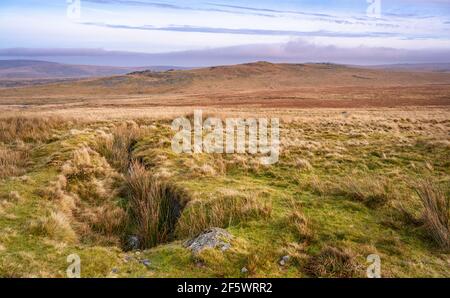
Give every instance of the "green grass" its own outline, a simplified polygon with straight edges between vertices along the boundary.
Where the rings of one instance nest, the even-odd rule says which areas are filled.
[[[10,177],[0,183],[0,197],[7,197],[11,191],[17,191],[23,199],[18,202],[9,204],[0,218],[0,276],[13,276],[64,277],[67,266],[66,256],[75,253],[80,255],[82,276],[87,277],[308,277],[304,267],[307,261],[328,246],[349,249],[355,256],[355,261],[364,269],[366,256],[376,253],[381,256],[383,277],[450,277],[450,255],[433,244],[421,228],[403,223],[393,207],[395,202],[389,202],[382,206],[375,208],[353,199],[344,193],[338,194],[329,191],[319,194],[309,185],[313,178],[338,185],[346,176],[359,177],[366,176],[387,178],[403,196],[397,199],[407,203],[414,201],[408,183],[414,179],[430,176],[437,181],[444,183],[449,181],[448,157],[450,153],[448,146],[429,145],[430,137],[419,131],[402,131],[397,133],[408,142],[403,145],[392,132],[376,130],[377,125],[356,124],[337,133],[325,124],[292,124],[284,128],[302,140],[320,141],[322,147],[306,149],[294,142],[285,147],[279,163],[271,167],[260,166],[255,163],[256,157],[229,155],[174,155],[170,148],[171,131],[164,123],[159,123],[134,145],[133,157],[142,161],[154,175],[164,169],[169,175],[166,179],[187,190],[194,200],[209,201],[225,195],[238,196],[252,196],[270,203],[271,215],[232,220],[222,226],[235,236],[230,251],[223,252],[208,250],[195,257],[182,246],[189,236],[182,234],[171,242],[141,252],[124,252],[120,247],[81,242],[71,243],[31,233],[28,228],[31,221],[41,218],[56,207],[53,202],[41,196],[39,190],[55,181],[62,165],[73,156],[73,151],[83,145],[95,148],[96,137],[95,130],[103,124],[90,124],[91,129],[78,134],[70,134],[61,130],[58,138],[35,146],[32,152],[33,165],[27,170],[28,183]],[[301,243],[289,220],[294,205],[306,218],[314,235],[311,241]],[[296,158],[308,159],[313,169],[305,170],[297,168],[294,162]],[[297,255],[287,266],[279,266],[278,261],[287,254]],[[213,172],[199,171],[205,165],[211,166]],[[350,129],[364,134],[360,136],[350,136]],[[365,141],[357,146],[348,145],[353,140]],[[149,267],[141,263],[143,259],[151,261]],[[246,275],[240,271],[244,266],[250,271]],[[433,166],[433,170],[427,169],[426,162]],[[295,133],[302,128],[305,135]],[[188,205],[183,212],[190,212]]]

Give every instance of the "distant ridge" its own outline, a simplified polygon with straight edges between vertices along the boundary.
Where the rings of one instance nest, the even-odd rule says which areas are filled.
[[[370,66],[367,68],[378,69],[383,69],[400,70],[404,71],[427,72],[441,72],[450,73],[450,63],[422,63],[416,64],[412,63],[414,64],[400,64],[382,65]]]
[[[78,95],[105,95],[112,94],[117,95],[168,94],[172,93],[183,94],[210,94],[218,91],[227,93],[269,90],[283,90],[295,88],[328,87],[344,86],[361,87],[410,86],[436,84],[450,84],[450,74],[433,72],[411,72],[386,69],[372,69],[328,63],[284,64],[261,62],[180,70],[153,71],[147,69],[128,72],[129,69],[122,69],[118,71],[126,71],[125,75],[106,76],[71,82],[58,82],[52,85],[52,89],[40,90],[39,93],[47,95],[56,94],[64,94],[69,87],[74,89]],[[18,95],[20,90],[15,90],[13,94]],[[53,72],[56,67],[52,66]]]
[[[116,67],[106,66],[78,65],[64,64],[52,62],[33,60],[0,60],[0,80],[31,80],[59,79],[80,78],[101,77],[119,75],[124,75],[131,72],[147,70],[156,71],[165,71],[171,69],[182,69],[174,66],[160,66],[138,67]]]

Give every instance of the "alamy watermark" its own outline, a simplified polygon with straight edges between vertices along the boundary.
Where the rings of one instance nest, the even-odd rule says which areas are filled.
[[[67,7],[66,14],[69,19],[80,19],[81,17],[81,0],[67,0]]]
[[[220,118],[209,117],[203,122],[202,111],[197,109],[194,113],[193,124],[187,117],[182,117],[175,119],[172,123],[172,129],[177,132],[172,141],[172,148],[175,153],[204,153],[251,154],[255,155],[258,154],[264,155],[259,159],[263,165],[272,165],[278,162],[280,153],[280,122],[278,118],[271,118],[269,127],[269,119],[265,118],[250,118],[246,119],[238,118],[227,118],[224,123]]]
[[[379,255],[375,254],[372,254],[367,257],[367,262],[370,263],[370,264],[367,269],[367,277],[370,278],[381,278],[381,259]]]
[[[382,7],[381,0],[367,0],[367,2],[369,5],[366,11],[367,16],[371,18],[381,18],[381,11]]]
[[[67,267],[66,273],[68,278],[81,278],[81,258],[76,254],[72,254],[67,257],[67,263],[71,264]]]

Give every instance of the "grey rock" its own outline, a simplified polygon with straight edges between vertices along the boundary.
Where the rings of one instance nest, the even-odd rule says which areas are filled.
[[[223,229],[217,228],[212,228],[205,231],[196,237],[192,239],[185,242],[184,246],[195,254],[199,253],[203,250],[207,248],[218,248],[222,251],[228,250],[231,246],[230,241],[234,238],[230,233]]]
[[[290,256],[287,255],[287,256],[282,257],[279,263],[281,266],[285,266],[289,261],[290,260]]]
[[[141,263],[147,267],[149,267],[151,264],[150,260],[146,259],[142,260]]]
[[[133,236],[129,236],[127,240],[127,248],[130,250],[135,250],[139,249],[140,243],[139,238],[137,236],[131,235]]]
[[[224,252],[230,249],[231,248],[231,244],[227,243],[221,247],[222,252]]]
[[[248,273],[248,269],[245,267],[244,266],[241,270],[241,273],[245,274]]]

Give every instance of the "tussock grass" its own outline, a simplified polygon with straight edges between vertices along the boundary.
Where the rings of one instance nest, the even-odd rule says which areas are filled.
[[[299,170],[304,171],[310,171],[314,168],[313,167],[309,161],[305,159],[297,158],[295,161],[295,165]]]
[[[26,168],[29,157],[28,151],[18,150],[13,150],[6,148],[0,148],[0,179],[17,176],[24,174],[26,172]]]
[[[67,191],[67,184],[68,182],[66,176],[62,175],[58,175],[55,181],[50,182],[49,186],[39,190],[38,194],[43,197],[50,201],[54,202],[57,206],[57,208],[66,214],[70,216],[72,215],[72,211],[76,208],[76,203],[77,197]]]
[[[126,173],[129,168],[131,160],[131,154],[132,148],[138,140],[144,134],[144,130],[140,129],[135,122],[124,122],[114,128],[111,135],[102,136],[97,143],[96,150],[107,159],[110,164],[121,173]]]
[[[0,118],[0,142],[10,143],[17,140],[21,140],[27,142],[46,141],[52,137],[55,129],[61,129],[70,127],[74,124],[73,120],[68,120],[62,117],[58,117],[52,116],[53,117],[25,116],[14,116],[12,117]]]
[[[309,275],[313,277],[332,278],[347,278],[358,277],[360,274],[360,266],[356,263],[355,258],[352,252],[346,249],[342,249],[329,246],[324,248],[318,255],[311,257],[304,266],[304,271]]]
[[[360,177],[348,176],[335,179],[334,181],[322,180],[315,176],[313,176],[309,182],[308,187],[314,192],[320,195],[328,195],[345,197],[355,201],[361,202],[368,206],[368,207],[375,208],[381,207],[385,205],[389,202],[398,198],[399,196],[398,192],[394,189],[393,185],[384,177],[367,175],[366,177]]]
[[[422,228],[428,236],[437,246],[445,251],[450,251],[450,198],[446,196],[441,186],[430,178],[428,178],[409,183],[411,188],[414,190],[413,196],[404,202],[399,202],[394,205],[394,211],[393,218],[399,222],[418,228]],[[396,227],[399,227],[397,223]]]
[[[48,216],[32,222],[31,221],[29,229],[32,234],[47,237],[51,239],[68,243],[73,243],[77,241],[77,236],[70,223],[70,221],[64,213],[60,212],[51,212]]]
[[[130,218],[132,228],[140,240],[140,244],[141,248],[149,248],[168,241],[171,237],[178,219],[189,198],[185,191],[169,183],[163,181],[159,181],[148,172],[143,165],[135,161],[131,163],[129,175],[126,180],[126,186],[128,194]]]
[[[417,181],[413,186],[422,207],[421,213],[419,217],[413,212],[402,206],[400,210],[403,216],[403,219],[409,223],[423,227],[429,237],[441,248],[447,251],[450,251],[450,198],[446,196],[443,190],[439,186],[430,179]]]
[[[123,179],[119,174],[112,169],[103,157],[89,147],[82,147],[73,151],[73,157],[65,162],[61,169],[61,173],[56,180],[51,182],[49,186],[41,190],[39,194],[46,198],[54,204],[54,208],[64,213],[73,226],[77,235],[82,242],[101,244],[119,245],[122,234],[125,227],[127,217],[125,209],[120,206],[117,196],[118,192],[118,187]]]
[[[224,196],[207,200],[197,200],[189,203],[179,221],[177,227],[177,236],[181,238],[195,235],[208,228],[215,227],[225,228],[229,226],[254,219],[265,219],[270,218],[272,211],[272,206],[270,201],[256,196],[245,195],[229,196]]]
[[[296,210],[292,211],[288,218],[288,223],[294,232],[299,242],[303,242],[307,243],[311,242],[314,238],[314,234],[310,226],[310,224],[308,220],[303,213],[299,210]]]
[[[387,180],[380,177],[369,177],[371,176],[362,178],[347,177],[335,185],[335,194],[345,196],[357,201],[363,202],[365,204],[370,207],[378,207],[383,206],[394,198],[395,193],[391,185],[387,181]]]
[[[120,239],[126,226],[127,218],[126,211],[122,208],[113,202],[105,203],[100,206],[89,206],[84,204],[80,208],[79,214],[76,214],[77,224],[77,231],[83,241],[92,242],[99,244],[112,245],[120,245]]]
[[[113,171],[107,161],[102,157],[95,151],[89,147],[85,146],[74,151],[72,159],[67,161],[62,167],[62,173],[66,176],[68,180],[84,180],[88,179],[92,177],[104,177],[113,174]]]

